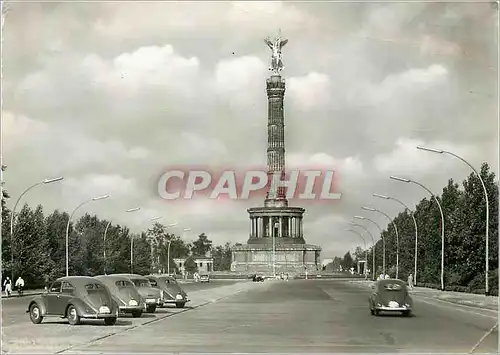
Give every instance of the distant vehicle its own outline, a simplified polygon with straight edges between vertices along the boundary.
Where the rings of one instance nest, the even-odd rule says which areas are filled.
[[[209,283],[210,281],[210,275],[208,274],[201,274],[199,278],[199,281],[202,283],[206,283],[204,282]]]
[[[165,305],[166,304],[175,304],[177,308],[183,308],[189,300],[187,294],[180,286],[176,280],[172,276],[164,275],[148,275],[147,277],[153,287],[160,289],[161,297]]]
[[[154,313],[158,307],[163,306],[163,302],[161,298],[160,290],[152,286],[149,280],[145,277],[140,275],[134,274],[115,274],[114,276],[120,276],[124,277],[128,279],[133,283],[146,305],[146,313]]]
[[[130,313],[135,318],[141,317],[146,305],[135,286],[129,279],[122,276],[112,275],[102,275],[94,277],[103,283],[109,290],[114,300],[118,305],[121,313]]]
[[[46,292],[33,298],[30,302],[26,311],[29,315],[31,320],[34,324],[40,324],[44,317],[56,317],[67,318],[71,325],[76,325],[80,324],[82,319],[103,319],[106,325],[114,325],[117,319],[119,310],[117,303],[113,300],[112,296],[108,288],[100,281],[92,277],[82,276],[71,276],[57,279],[49,288]]]
[[[369,298],[370,314],[377,316],[382,312],[400,312],[405,316],[411,316],[413,309],[413,301],[409,294],[405,282],[397,279],[384,279],[378,281],[372,285],[373,292]]]
[[[262,282],[266,279],[263,276],[259,275],[253,275],[252,277],[252,281],[255,282]]]

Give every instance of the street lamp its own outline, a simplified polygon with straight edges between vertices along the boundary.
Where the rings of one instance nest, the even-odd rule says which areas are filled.
[[[355,230],[351,229],[346,229],[344,230],[349,231],[359,236],[363,242],[364,243],[365,253],[365,268],[364,272],[366,276],[367,274],[366,270],[367,254],[368,250],[366,246],[366,242],[362,235]],[[359,269],[358,270],[359,272]]]
[[[392,200],[397,202],[405,208],[410,214],[412,218],[414,223],[415,237],[415,243],[414,270],[414,274],[415,286],[417,283],[417,266],[418,244],[418,232],[416,220],[414,216],[414,212],[410,210],[408,206],[398,199],[393,197],[383,195],[375,193],[373,193],[373,196],[388,200]]]
[[[366,220],[376,225],[380,232],[381,237],[383,242],[383,272],[385,276],[386,268],[386,248],[385,239],[383,235],[383,231],[379,224],[377,223],[373,220],[367,217],[361,216],[354,216],[354,218],[362,220]]]
[[[440,212],[441,218],[441,237],[442,241],[441,250],[441,288],[444,292],[444,251],[445,239],[444,234],[445,224],[444,217],[441,206],[436,196],[426,187],[420,183],[413,180],[408,179],[394,176],[390,176],[391,179],[402,182],[415,184],[419,186],[428,192],[433,198],[437,204]]]
[[[69,228],[71,220],[75,212],[81,207],[87,203],[100,200],[106,199],[110,197],[109,195],[101,195],[103,196],[98,196],[85,201],[80,204],[74,209],[69,218],[67,223],[66,232],[66,276],[69,276]]]
[[[365,227],[359,224],[353,222],[349,222],[349,226],[350,225],[354,227],[359,227],[366,231],[369,236],[371,237],[372,243],[372,279],[375,280],[375,244],[373,236],[369,230]]]
[[[169,276],[170,274],[170,247],[172,239],[168,241],[167,258],[167,272]],[[173,227],[177,226],[178,223],[176,222],[167,226],[167,228]]]
[[[48,184],[60,181],[64,179],[63,177],[56,177],[58,178],[45,179],[32,185],[25,190],[18,198],[11,212],[10,229],[11,237],[10,235],[11,241],[11,274],[12,282],[14,282],[14,243],[14,221],[15,211],[18,204],[22,197],[30,190],[37,186],[44,184]],[[4,169],[4,165],[2,165],[2,172]]]
[[[106,255],[106,238],[108,229],[111,224],[111,221],[109,221],[105,229],[103,238],[103,242],[104,264],[104,273],[106,276],[106,268],[107,264]],[[140,207],[135,207],[137,208],[132,208],[125,211],[126,212],[132,212],[139,211],[140,209]]]
[[[276,277],[276,244],[275,240],[276,234],[276,229],[280,227],[280,225],[277,221],[275,224],[274,222],[274,227],[272,231],[272,235],[273,251],[273,276]],[[307,276],[306,277],[307,279]]]
[[[396,225],[392,218],[387,214],[386,213],[374,208],[368,207],[362,207],[362,209],[368,211],[377,212],[385,216],[392,224],[395,230],[396,238],[396,279],[400,278],[399,277],[399,239],[398,230]]]
[[[448,151],[425,147],[417,146],[417,149],[436,153],[441,154],[445,154],[450,155],[460,160],[471,168],[481,182],[484,194],[486,205],[486,233],[485,237],[486,241],[485,260],[485,275],[486,273],[485,282],[485,294],[488,295],[489,293],[489,282],[488,278],[489,270],[489,202],[487,190],[484,182],[481,176],[477,170],[467,161],[463,158],[453,153]]]

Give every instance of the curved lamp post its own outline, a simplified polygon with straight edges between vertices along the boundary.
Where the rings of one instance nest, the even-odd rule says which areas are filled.
[[[359,227],[363,229],[371,238],[372,242],[372,279],[375,280],[375,244],[373,236],[369,230],[365,227],[363,225],[352,222],[349,222],[349,225],[353,227]]]
[[[486,251],[485,260],[485,275],[486,273],[485,282],[485,294],[489,296],[489,282],[488,278],[489,270],[489,202],[487,190],[484,182],[479,172],[467,161],[463,158],[449,151],[441,150],[419,146],[417,146],[417,149],[436,153],[441,154],[445,154],[450,155],[460,160],[471,168],[481,182],[485,199],[486,207],[486,232],[485,237],[486,241],[486,246],[485,253]]]
[[[168,241],[167,256],[167,272],[169,276],[170,274],[170,247],[172,239]],[[169,228],[177,226],[179,224],[176,222],[165,227]]]
[[[104,273],[106,276],[106,268],[107,264],[106,253],[106,238],[108,229],[110,226],[112,222],[110,221],[109,221],[105,229],[103,239],[103,244],[104,262]],[[137,208],[132,208],[125,211],[126,212],[132,212],[139,211],[140,209],[140,207],[135,207]]]
[[[85,201],[80,204],[74,209],[69,218],[67,223],[66,230],[66,276],[69,276],[69,228],[71,220],[75,212],[81,207],[86,204],[90,202],[106,199],[110,197],[109,195],[101,195],[103,196],[98,196]]]
[[[402,182],[415,184],[419,186],[428,192],[433,198],[437,204],[441,215],[441,237],[442,241],[441,250],[441,289],[444,290],[444,253],[445,239],[444,234],[445,224],[444,217],[441,206],[436,196],[426,187],[420,183],[413,180],[398,177],[394,176],[390,176],[391,179]]]
[[[398,230],[396,225],[392,218],[387,214],[386,213],[374,208],[368,207],[362,207],[362,209],[368,211],[377,212],[385,216],[392,224],[395,230],[396,238],[396,279],[399,279],[399,239]]]
[[[383,235],[383,231],[379,224],[367,217],[361,216],[354,216],[354,218],[362,220],[366,220],[369,221],[375,225],[376,225],[380,232],[381,238],[383,242],[383,272],[385,275],[386,271],[386,248],[385,239]]]
[[[346,229],[344,230],[349,231],[359,236],[363,242],[364,243],[365,253],[365,262],[367,262],[367,254],[368,250],[366,246],[366,242],[362,235],[362,234],[355,230],[351,229]],[[365,270],[364,270],[365,275],[367,274],[366,271],[366,264],[365,266]]]
[[[18,198],[11,212],[10,226],[11,252],[11,279],[13,283],[14,281],[14,243],[14,225],[15,211],[17,206],[21,199],[27,192],[36,187],[43,184],[48,184],[60,181],[64,179],[63,177],[56,177],[58,178],[45,179],[34,184],[25,189]]]
[[[414,276],[415,286],[417,283],[417,265],[418,243],[418,232],[416,220],[414,216],[414,212],[410,210],[408,206],[398,199],[393,197],[383,195],[375,193],[373,193],[373,196],[388,200],[392,200],[397,202],[405,208],[410,214],[412,218],[414,223],[415,237],[415,243],[414,264]]]

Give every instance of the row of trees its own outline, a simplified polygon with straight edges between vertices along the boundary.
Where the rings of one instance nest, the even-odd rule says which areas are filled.
[[[485,288],[486,208],[483,189],[480,181],[475,174],[471,174],[462,182],[462,188],[451,178],[440,196],[436,196],[441,204],[445,220],[445,284],[448,289],[454,289],[458,291],[483,293]],[[414,213],[418,229],[418,250],[417,283],[436,287],[440,283],[441,263],[441,216],[437,205],[432,198],[424,198],[417,205]],[[488,193],[490,218],[489,223],[489,285],[492,294],[498,294],[498,182],[495,182],[495,174],[491,172],[488,164],[483,163],[480,173]],[[414,272],[415,234],[413,221],[408,211],[403,211],[394,218],[399,234],[399,278],[404,279]],[[383,233],[386,245],[386,271],[394,278],[396,271],[396,236],[392,224],[388,224]],[[382,273],[383,243],[381,238],[375,244],[376,274]],[[372,266],[372,249],[367,252],[368,268]],[[355,261],[365,258],[365,253],[360,254],[358,246]],[[367,236],[366,242],[371,244],[371,239]]]
[[[128,273],[131,269],[130,257],[131,247],[131,238],[134,238],[133,273],[146,274],[160,270],[167,270],[170,261],[170,271],[179,271],[172,259],[177,258],[186,258],[185,270],[192,273],[198,270],[193,257],[204,256],[210,251],[214,261],[214,270],[229,270],[231,263],[231,245],[228,243],[215,247],[203,232],[194,243],[188,243],[179,236],[168,232],[166,227],[158,222],[149,229],[140,233],[132,233],[126,226],[110,224],[107,231],[105,246],[103,237],[108,221],[99,219],[96,215],[86,214],[70,225],[69,242],[69,275],[97,275],[105,273]],[[23,277],[28,287],[36,287],[44,283],[46,278],[51,280],[65,275],[66,269],[65,249],[66,245],[66,228],[69,216],[66,212],[55,211],[45,217],[42,205],[32,209],[26,203],[15,217],[13,244],[10,233],[10,222],[11,212],[6,206],[6,200],[10,197],[4,189],[2,199],[2,269],[3,277],[14,275]],[[168,258],[168,246],[170,242],[170,260]],[[106,258],[104,258],[104,248],[106,248]]]

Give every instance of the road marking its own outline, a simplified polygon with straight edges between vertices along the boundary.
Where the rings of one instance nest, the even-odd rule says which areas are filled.
[[[76,344],[59,351],[53,353],[55,354],[59,354],[67,352],[79,347],[88,346],[98,341],[117,335],[122,334],[129,331],[149,324],[154,323],[167,318],[189,311],[199,308],[230,297],[234,296],[243,292],[248,291],[247,289],[242,289],[228,295],[222,296],[214,300],[210,300],[199,304],[199,305],[189,307],[176,312],[166,314],[145,322],[143,323],[137,324],[119,331],[114,332],[106,335],[91,339],[90,341],[84,344]]]
[[[470,351],[469,353],[472,354],[487,337],[498,327],[498,321],[489,331],[484,334],[481,338],[474,346]]]
[[[420,299],[422,298],[431,299],[431,300],[440,302],[445,304],[449,306],[453,306],[454,309],[466,313],[470,313],[481,316],[493,319],[497,319],[498,317],[498,312],[493,310],[463,305],[435,298],[424,296],[419,296],[417,301],[419,301],[427,304],[437,306],[431,302],[427,302],[427,301]],[[480,313],[479,313],[472,310],[477,310],[479,309],[483,311],[495,313],[495,315],[491,315]],[[471,309],[469,310],[461,309],[460,307],[465,307]]]

